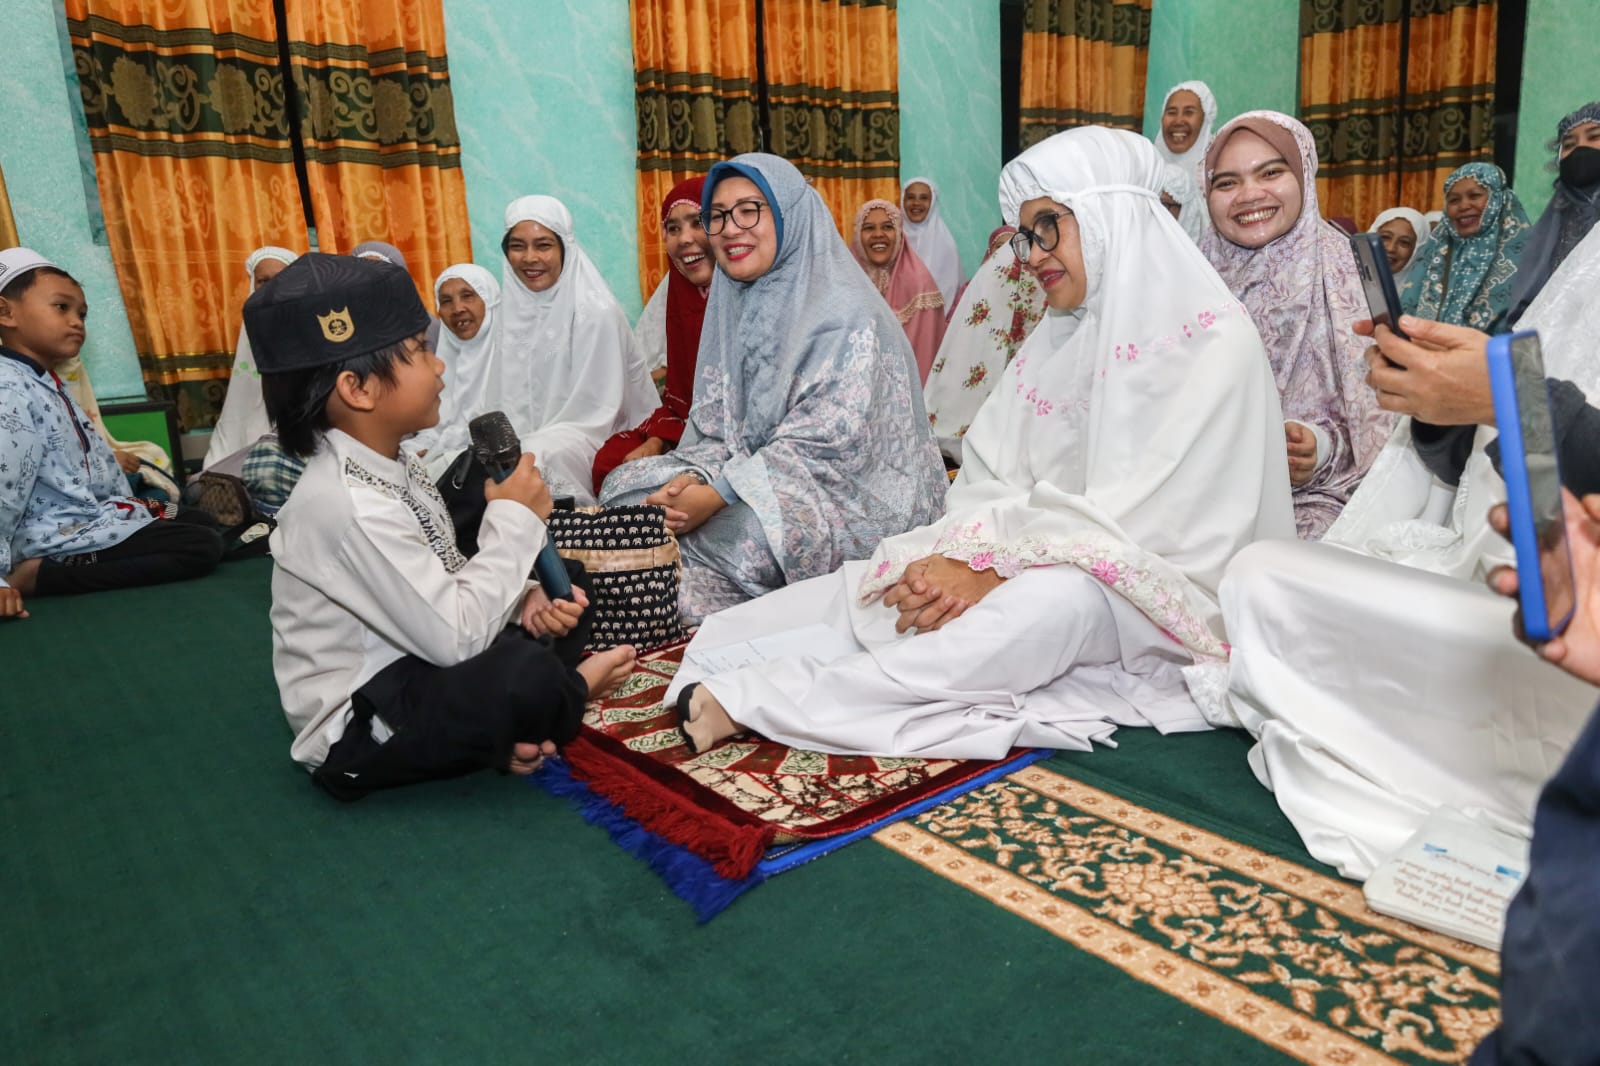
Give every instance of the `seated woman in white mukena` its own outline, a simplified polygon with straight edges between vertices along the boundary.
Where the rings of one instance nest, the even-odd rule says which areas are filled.
[[[1020,155],[1000,175],[1000,202],[1007,222],[1018,226],[1017,249],[1041,281],[1051,312],[1030,337],[964,439],[965,460],[939,522],[883,541],[871,558],[714,616],[699,630],[673,689],[691,746],[699,752],[745,728],[799,747],[835,753],[994,758],[1018,744],[1084,749],[1124,724],[1182,730],[1206,727],[1184,690],[1182,667],[1226,655],[1215,589],[1229,558],[1254,539],[1294,536],[1289,487],[1283,475],[1281,413],[1263,345],[1247,314],[1157,198],[1163,168],[1149,142],[1129,132],[1087,127],[1059,133]],[[700,651],[821,622],[854,651],[829,661],[799,653],[696,681],[693,659]]]
[[[570,213],[560,201],[546,195],[523,196],[507,206],[502,244],[504,259],[495,338],[499,363],[500,398],[527,451],[533,452],[555,495],[572,495],[580,505],[593,505],[592,466],[597,451],[613,434],[637,425],[657,408],[659,399],[628,321],[597,268],[578,243]]]
[[[1195,696],[1215,724],[1246,727],[1258,741],[1249,758],[1257,777],[1271,790],[1315,857],[1363,880],[1438,808],[1451,808],[1479,822],[1527,837],[1539,788],[1560,764],[1595,702],[1592,687],[1549,667],[1511,636],[1512,605],[1481,584],[1491,566],[1511,561],[1511,549],[1484,521],[1490,506],[1505,499],[1504,484],[1485,451],[1496,430],[1481,425],[1457,486],[1432,473],[1414,439],[1412,418],[1403,418],[1322,544],[1263,544],[1239,555],[1222,586],[1222,604],[1233,649],[1230,664],[1192,672]],[[1600,389],[1600,232],[1574,249],[1518,325],[1540,330],[1547,376],[1573,382],[1594,401]],[[1471,362],[1486,387],[1481,349]]]

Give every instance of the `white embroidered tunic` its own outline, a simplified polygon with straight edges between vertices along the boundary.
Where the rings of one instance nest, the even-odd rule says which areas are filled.
[[[484,651],[519,611],[533,562],[546,540],[545,526],[531,510],[512,501],[492,500],[485,511],[477,554],[469,561],[458,552],[448,511],[420,461],[403,450],[399,460],[385,457],[334,429],[309,462],[270,539],[275,566],[272,584],[273,667],[285,713],[296,734],[291,755],[310,770],[320,765],[349,722],[352,694],[381,670],[408,654],[439,666],[455,665]]]

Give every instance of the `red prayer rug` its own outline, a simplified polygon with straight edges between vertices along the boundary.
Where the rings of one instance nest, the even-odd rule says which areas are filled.
[[[697,756],[689,751],[678,728],[675,708],[664,703],[665,693],[680,665],[687,641],[641,655],[631,676],[611,697],[590,703],[579,736],[562,750],[562,763],[543,783],[550,790],[582,801],[588,817],[607,826],[618,843],[647,858],[680,895],[695,902],[705,920],[721,908],[749,884],[819,856],[829,842],[844,843],[964,793],[1048,753],[1023,749],[1000,761],[828,755],[789,747],[749,733]],[[712,893],[724,900],[707,912],[695,882],[694,866],[729,884]],[[661,854],[661,843],[701,860],[685,862]],[[611,811],[594,811],[593,801],[602,801]]]

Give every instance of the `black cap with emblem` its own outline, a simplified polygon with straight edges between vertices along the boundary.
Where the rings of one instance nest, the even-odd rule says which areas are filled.
[[[306,369],[336,363],[378,350],[425,331],[431,321],[406,270],[386,262],[312,252],[299,258],[246,300],[242,316],[258,371],[264,374]]]

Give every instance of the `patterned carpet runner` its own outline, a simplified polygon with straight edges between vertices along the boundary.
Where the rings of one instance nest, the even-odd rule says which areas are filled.
[[[705,921],[753,885],[888,824],[959,795],[1042,757],[1044,752],[1020,751],[1001,761],[836,756],[791,748],[753,735],[739,736],[697,756],[688,750],[678,729],[675,710],[662,700],[679,667],[685,642],[642,655],[631,677],[611,697],[590,704],[579,737],[562,750],[562,763],[533,778],[537,784],[576,801],[588,820],[604,825],[620,845],[646,859],[679,895],[691,901]]]
[[[1318,873],[1168,817],[1036,765],[875,834],[876,841],[1142,980],[1306,1063],[1346,1065],[1463,1062],[1498,1021],[1498,954],[1367,911],[1359,886]]]

